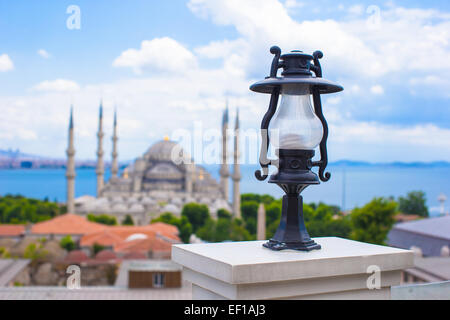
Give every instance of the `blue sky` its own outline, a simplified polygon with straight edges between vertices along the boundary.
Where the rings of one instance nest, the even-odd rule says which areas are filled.
[[[197,120],[206,128],[217,128],[220,124],[222,111],[228,96],[232,117],[239,106],[243,129],[256,129],[267,107],[268,97],[251,93],[247,86],[267,75],[271,58],[267,48],[277,43],[283,50],[300,49],[310,52],[320,48],[325,54],[323,61],[324,76],[342,84],[345,89],[342,93],[324,98],[325,115],[330,125],[329,151],[331,160],[348,159],[382,162],[387,161],[425,161],[450,160],[450,3],[446,1],[343,1],[297,1],[293,0],[239,1],[192,0],[188,1],[0,1],[0,148],[19,148],[25,152],[63,158],[66,146],[69,105],[74,103],[77,157],[94,158],[96,145],[97,109],[101,98],[105,104],[105,133],[110,136],[113,110],[117,108],[119,116],[119,152],[121,160],[131,159],[143,153],[150,144],[181,129],[192,130]],[[81,12],[79,30],[69,30],[66,25],[68,5],[77,5]],[[110,153],[110,139],[106,139],[105,150]]]

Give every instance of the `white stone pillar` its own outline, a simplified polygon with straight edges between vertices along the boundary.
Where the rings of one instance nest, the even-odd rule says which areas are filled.
[[[413,252],[406,250],[370,244],[334,237],[313,238],[323,249],[308,252],[289,250],[273,251],[262,246],[265,241],[232,242],[172,245],[172,260],[183,266],[183,277],[192,283],[193,299],[357,299],[390,299],[390,287],[400,284],[401,270],[413,267]]]
[[[257,240],[265,240],[266,238],[266,213],[264,205],[264,203],[260,203],[258,208],[257,215]]]

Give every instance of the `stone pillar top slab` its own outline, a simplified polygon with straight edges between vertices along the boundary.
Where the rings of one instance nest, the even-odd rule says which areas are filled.
[[[289,250],[273,251],[262,246],[265,241],[230,242],[172,245],[172,260],[188,269],[231,284],[241,284],[276,281],[285,281],[297,279],[305,279],[367,273],[368,266],[378,266],[380,271],[386,271],[399,270],[413,267],[413,251],[371,244],[335,237],[319,237],[314,239],[323,249],[308,252]]]

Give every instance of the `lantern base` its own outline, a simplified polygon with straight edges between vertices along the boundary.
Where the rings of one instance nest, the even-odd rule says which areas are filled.
[[[306,251],[317,250],[321,249],[321,246],[311,239],[310,241],[306,242],[296,242],[290,243],[280,242],[272,239],[267,242],[263,244],[263,246],[269,249],[277,251],[288,249],[302,251]]]
[[[309,251],[317,249],[321,249],[321,246],[319,245],[310,238],[305,226],[303,216],[303,203],[302,198],[298,193],[283,195],[282,206],[282,210],[280,223],[272,239],[262,245],[269,249],[277,251],[286,249],[290,249],[302,251]]]
[[[319,183],[317,175],[310,170],[311,159],[314,155],[314,150],[296,150],[278,149],[277,152],[279,156],[279,169],[277,173],[271,176],[269,183],[275,183],[286,192],[282,200],[282,207],[280,223],[273,237],[267,243],[262,244],[266,248],[277,251],[286,249],[290,249],[304,251],[309,251],[322,248],[318,244],[311,239],[308,233],[304,222],[303,213],[303,200],[300,194],[307,186]]]

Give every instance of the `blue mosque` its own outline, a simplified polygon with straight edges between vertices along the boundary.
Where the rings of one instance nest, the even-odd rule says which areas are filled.
[[[222,146],[220,176],[220,181],[216,181],[206,169],[196,164],[189,154],[183,150],[181,146],[167,137],[149,147],[147,151],[137,158],[119,174],[117,140],[117,117],[114,113],[111,160],[111,175],[108,181],[104,180],[103,121],[102,105],[100,104],[97,154],[97,164],[96,168],[97,184],[97,193],[96,197],[89,195],[74,198],[76,173],[75,168],[74,127],[72,113],[70,117],[67,156],[67,170],[66,174],[67,188],[67,204],[68,212],[74,213],[84,216],[88,214],[106,214],[115,216],[118,221],[123,221],[126,215],[130,215],[135,223],[139,225],[147,224],[154,218],[166,212],[179,216],[184,205],[193,202],[207,205],[213,218],[219,209],[225,209],[232,213],[234,217],[240,217],[240,194],[239,185],[241,178],[238,160],[239,156],[238,140],[239,134],[239,119],[237,115],[234,128],[233,172],[231,174],[227,164],[228,154],[227,146],[228,114],[228,105],[223,114],[222,123]],[[233,186],[232,199],[230,202],[229,185],[230,178]]]

